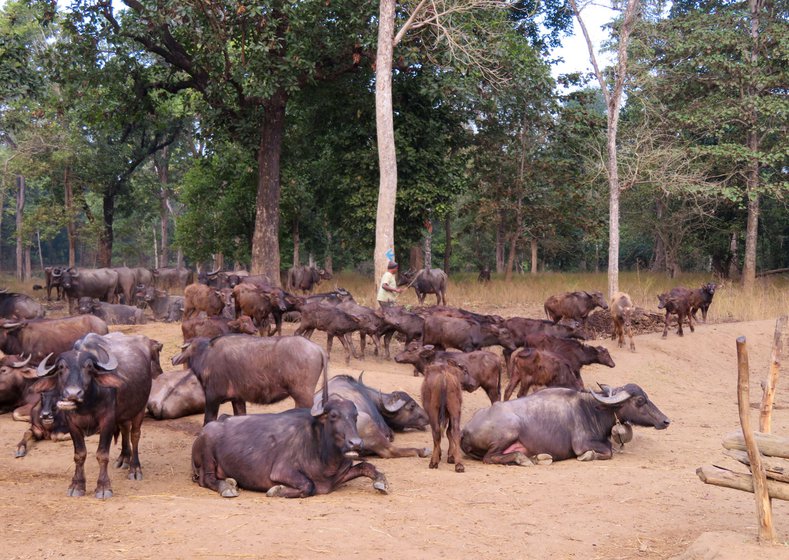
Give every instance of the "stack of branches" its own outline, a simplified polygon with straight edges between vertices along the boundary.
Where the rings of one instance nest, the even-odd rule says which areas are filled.
[[[657,332],[663,332],[665,316],[663,313],[649,311],[642,308],[636,307],[631,317],[632,330],[634,335]],[[610,310],[598,309],[587,317],[587,329],[592,338],[598,339],[610,336],[613,332],[613,326]],[[676,322],[675,316],[671,318]]]

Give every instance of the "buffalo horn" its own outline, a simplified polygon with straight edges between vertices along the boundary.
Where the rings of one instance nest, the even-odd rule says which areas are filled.
[[[107,355],[107,359],[104,361],[100,361],[100,359],[97,355],[96,358],[95,363],[98,368],[104,371],[110,371],[114,370],[118,367],[118,363],[116,359],[113,354],[103,349]]]
[[[49,367],[46,365],[48,360],[54,353],[49,353],[39,364],[37,367],[37,377],[43,377],[47,376],[55,369],[56,363]]]
[[[25,366],[31,361],[32,357],[32,352],[28,357],[27,359],[24,359],[24,354],[23,354],[19,357],[23,358],[23,361],[12,363],[12,367],[16,368],[20,368]]]
[[[207,276],[215,276],[221,271],[221,267],[211,272],[206,273]]]
[[[56,267],[52,269],[52,276],[57,277],[63,276],[62,275],[62,271],[61,269]]]
[[[630,393],[626,391],[622,391],[614,395],[606,396],[591,391],[591,395],[599,402],[609,405],[613,405],[622,403],[631,397]]]
[[[381,393],[382,403],[385,409],[389,412],[393,413],[399,411],[407,403],[404,399],[397,397],[393,395],[388,395],[385,399]]]
[[[77,269],[73,268],[69,270],[71,270],[71,276],[75,278],[79,276],[79,272]]]
[[[11,323],[7,322],[0,325],[2,328],[6,328],[9,329],[18,327],[23,325],[23,323],[21,322],[17,322]]]
[[[362,380],[363,375],[365,372],[365,370],[362,370],[360,374],[358,379],[358,383],[363,385],[364,384]]]
[[[7,287],[5,288],[0,289],[0,293],[6,293],[8,292],[8,288]]]

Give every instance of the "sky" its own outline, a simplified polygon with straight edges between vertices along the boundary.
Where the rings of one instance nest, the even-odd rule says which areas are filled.
[[[588,49],[580,27],[574,18],[573,23],[573,35],[562,38],[562,47],[553,51],[553,57],[563,57],[564,62],[553,66],[552,73],[554,77],[574,71],[589,72],[593,70],[589,57]],[[601,28],[613,18],[614,14],[611,9],[600,5],[591,3],[581,11],[581,16],[592,39],[599,64],[603,67],[610,65],[613,59],[613,53],[605,53],[603,57],[599,51],[600,43],[609,37],[609,32]]]

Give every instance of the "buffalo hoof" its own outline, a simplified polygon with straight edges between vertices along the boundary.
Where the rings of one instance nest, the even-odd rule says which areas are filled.
[[[129,457],[121,455],[122,456],[119,456],[115,463],[115,467],[121,469],[128,469],[130,466],[130,462]]]
[[[466,472],[463,464],[459,463],[458,463],[455,466],[455,472],[460,473]]]
[[[218,481],[218,491],[221,496],[226,498],[230,498],[237,497],[239,494],[237,487],[237,482],[233,478],[228,478],[223,480]]]
[[[438,467],[438,462],[433,462],[432,460],[429,464],[429,468],[432,469],[437,469]]]
[[[384,494],[388,494],[389,488],[388,482],[386,478],[383,474],[379,474],[376,478],[373,483],[373,488],[379,492]]]
[[[105,500],[103,499],[107,499],[112,498],[113,494],[112,490],[108,488],[104,489],[99,489],[97,488],[95,492],[95,498]]]
[[[284,497],[284,491],[286,490],[286,486],[282,485],[275,485],[269,489],[266,493],[267,497]]]
[[[15,453],[15,458],[21,458],[26,456],[26,451],[27,453],[26,447],[21,446],[19,447],[18,447]]]
[[[426,448],[422,448],[422,449],[418,451],[418,455],[420,458],[424,458],[428,457],[431,453],[430,449]]]
[[[143,475],[141,470],[139,467],[135,469],[131,469],[128,475],[128,479],[131,480],[143,480]]]
[[[548,454],[542,453],[537,455],[532,459],[534,463],[538,465],[548,465],[552,464],[553,460],[552,456]]]
[[[522,453],[518,452],[514,458],[514,463],[520,466],[532,466],[535,464],[529,457]]]
[[[70,487],[67,492],[67,496],[72,497],[81,497],[85,495],[85,490],[81,488]]]
[[[594,450],[588,450],[581,455],[577,457],[577,460],[582,461],[592,461],[596,459],[596,454]]]

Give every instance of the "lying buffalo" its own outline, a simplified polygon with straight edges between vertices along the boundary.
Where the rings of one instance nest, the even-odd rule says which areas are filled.
[[[157,420],[172,419],[205,412],[205,396],[201,383],[189,369],[165,372],[153,380],[147,406],[148,413]]]
[[[32,298],[24,294],[14,293],[10,293],[5,288],[0,290],[0,318],[13,319],[30,319],[43,318],[45,315],[45,311],[41,305]]]
[[[362,439],[358,434],[356,426],[358,415],[356,407],[351,401],[335,396],[329,398],[327,378],[325,374],[321,401],[310,408],[299,408],[280,413],[229,417],[205,425],[193,444],[192,453],[193,478],[200,486],[214,490],[224,497],[234,497],[238,495],[237,487],[266,492],[269,497],[297,498],[329,493],[345,482],[363,476],[373,479],[373,488],[385,494],[388,490],[388,484],[384,475],[368,462],[353,464],[353,460],[362,449]]]
[[[118,304],[114,304],[102,302],[96,298],[83,297],[79,299],[78,314],[89,314],[98,317],[104,321],[109,325],[116,325],[145,324],[146,320],[142,309],[128,305]]]
[[[496,403],[490,407],[477,411],[462,431],[461,446],[465,453],[486,463],[530,465],[535,457],[539,462],[577,457],[581,461],[612,458],[612,445],[609,439],[615,426],[620,422],[659,429],[666,429],[671,422],[649,399],[645,392],[636,384],[628,384],[615,389],[605,386],[602,394],[563,388],[549,388],[519,399]]]
[[[428,422],[427,413],[407,393],[400,391],[385,393],[367,386],[351,377],[343,375],[334,377],[329,381],[329,393],[333,396],[338,396],[353,402],[358,411],[357,430],[363,441],[362,450],[363,454],[376,455],[386,458],[409,457],[426,457],[429,452],[423,448],[398,448],[391,444],[394,437],[393,430],[416,429],[424,429]],[[314,398],[314,404],[318,405],[323,395],[319,391]]]
[[[0,318],[0,351],[9,354],[32,356],[31,365],[37,365],[49,353],[57,354],[69,350],[78,339],[89,333],[107,334],[108,330],[107,324],[97,317],[90,315],[57,319],[38,319],[27,321],[5,321]]]
[[[28,419],[29,425],[17,446],[15,457],[20,458],[25,457],[35,441],[49,440],[56,441],[64,441],[71,438],[65,412],[58,410],[56,405],[59,395],[57,389],[49,391],[41,392],[39,400],[32,406]]]
[[[261,404],[269,404],[281,401],[289,396],[293,397],[296,407],[308,408],[312,405],[314,392],[321,373],[328,369],[328,357],[318,345],[302,337],[291,336],[272,338],[264,338],[240,334],[232,334],[210,339],[199,336],[183,346],[183,351],[172,359],[172,365],[187,364],[199,379],[204,389],[206,401],[204,425],[216,419],[220,405],[224,402],[232,401],[235,415],[246,415],[246,401]]]

